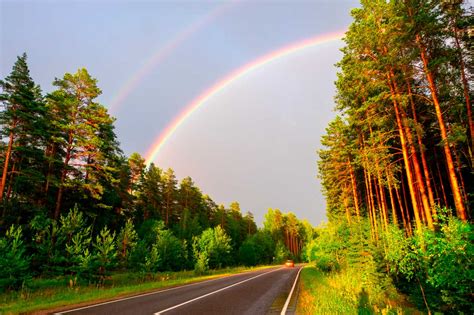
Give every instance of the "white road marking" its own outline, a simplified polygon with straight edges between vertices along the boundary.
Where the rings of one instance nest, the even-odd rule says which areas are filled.
[[[175,309],[187,304],[191,303],[195,301],[206,297],[225,290],[230,288],[241,284],[254,279],[273,272],[283,269],[283,267],[275,270],[270,271],[250,278],[231,285],[225,287],[217,290],[198,297],[179,304],[166,309],[162,310],[158,312],[154,313],[154,315],[160,315],[171,310]]]
[[[52,315],[60,315],[76,311],[78,311],[99,306],[110,304],[114,303],[128,300],[133,299],[150,295],[158,294],[169,291],[191,286],[205,283],[222,279],[240,275],[244,274],[246,273],[239,273],[241,274],[229,275],[231,276],[218,277],[214,279],[206,280],[184,285],[179,286],[167,289],[141,294],[110,301],[100,303],[82,307],[64,311],[55,313]],[[252,271],[248,272],[251,273]]]
[[[298,272],[291,290],[285,303],[283,308],[281,312],[281,315],[285,315],[291,299],[292,295],[297,283],[299,276],[300,273],[303,268],[304,267],[301,267]]]

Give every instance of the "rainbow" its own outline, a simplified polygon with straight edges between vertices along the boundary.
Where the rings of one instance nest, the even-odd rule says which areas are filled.
[[[202,28],[226,12],[238,2],[232,1],[217,7],[200,19],[197,20],[186,28],[152,54],[134,74],[128,79],[126,83],[121,86],[116,95],[112,100],[108,109],[111,112],[115,112],[123,102],[144,78],[178,47],[187,39]]]
[[[274,61],[299,51],[325,43],[333,41],[340,40],[344,34],[343,30],[338,32],[330,33],[303,40],[286,46],[269,53],[233,71],[206,90],[188,104],[185,108],[155,139],[145,156],[147,165],[153,162],[161,149],[180,126],[209,99],[236,81],[240,79],[249,73]]]

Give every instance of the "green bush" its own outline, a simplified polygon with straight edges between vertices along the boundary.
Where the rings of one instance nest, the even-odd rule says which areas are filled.
[[[317,257],[314,261],[316,267],[320,270],[324,272],[340,271],[340,266],[336,259],[333,257],[328,255],[324,255],[324,256]]]
[[[239,250],[239,261],[245,265],[249,266],[253,266],[259,264],[268,264],[272,262],[275,250],[275,245],[270,233],[263,231],[259,231],[254,234],[250,236],[244,241]]]
[[[94,275],[99,284],[103,284],[106,278],[110,275],[110,271],[116,266],[116,255],[117,255],[115,243],[115,233],[111,233],[105,226],[101,231],[97,237],[95,243],[93,244],[94,250],[93,258],[94,262],[93,266],[95,271]]]
[[[161,258],[160,266],[159,267],[160,271],[176,271],[181,269],[182,263],[187,258],[186,243],[181,241],[176,237],[173,234],[170,230],[160,230],[157,234],[156,242],[155,245]]]
[[[275,249],[273,261],[275,263],[280,264],[284,262],[288,259],[292,257],[292,255],[285,245],[281,242],[278,242],[275,247]]]
[[[117,253],[118,258],[120,266],[126,267],[130,264],[131,253],[133,249],[137,244],[138,236],[134,228],[133,222],[129,219],[119,233],[116,239]]]
[[[229,264],[231,260],[230,254],[231,250],[231,240],[220,226],[208,229],[203,232],[200,237],[194,237],[193,242],[193,252],[195,261],[202,260],[204,256],[208,258],[208,262],[209,268],[220,268]]]
[[[0,238],[0,290],[9,289],[17,289],[26,283],[31,277],[29,268],[30,266],[30,261],[25,254],[26,249],[22,239],[22,229],[20,226],[12,225],[7,231],[5,237]]]
[[[206,252],[200,252],[197,258],[195,265],[194,270],[197,275],[201,275],[206,273],[209,269],[209,259]]]
[[[446,310],[458,312],[474,313],[474,305],[472,301],[472,292],[474,292],[474,235],[471,223],[465,223],[453,216],[445,209],[437,209],[439,214],[435,231],[425,228],[416,231],[414,236],[406,238],[401,230],[393,228],[386,236],[387,250],[385,258],[391,268],[391,272],[395,277],[401,275],[408,283],[407,287],[418,288],[409,292],[416,293],[414,297],[423,304],[423,297],[417,298],[416,295],[420,295],[423,288],[429,307],[441,310]],[[400,285],[404,283],[399,280]]]

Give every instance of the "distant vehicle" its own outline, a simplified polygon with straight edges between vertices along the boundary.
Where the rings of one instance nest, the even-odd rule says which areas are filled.
[[[285,264],[286,267],[294,267],[294,261],[292,260],[287,260]]]

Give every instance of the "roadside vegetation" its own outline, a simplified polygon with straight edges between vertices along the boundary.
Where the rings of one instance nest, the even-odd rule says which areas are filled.
[[[306,246],[304,253],[310,264],[302,273],[301,313],[412,313],[417,309],[425,313],[449,313],[474,314],[474,231],[471,223],[474,191],[474,127],[472,117],[472,57],[472,12],[460,1],[362,1],[360,8],[352,10],[353,22],[344,38],[343,58],[338,65],[336,108],[339,114],[329,125],[322,139],[323,149],[319,151],[319,172],[326,198],[328,223],[316,229],[318,236]]]

